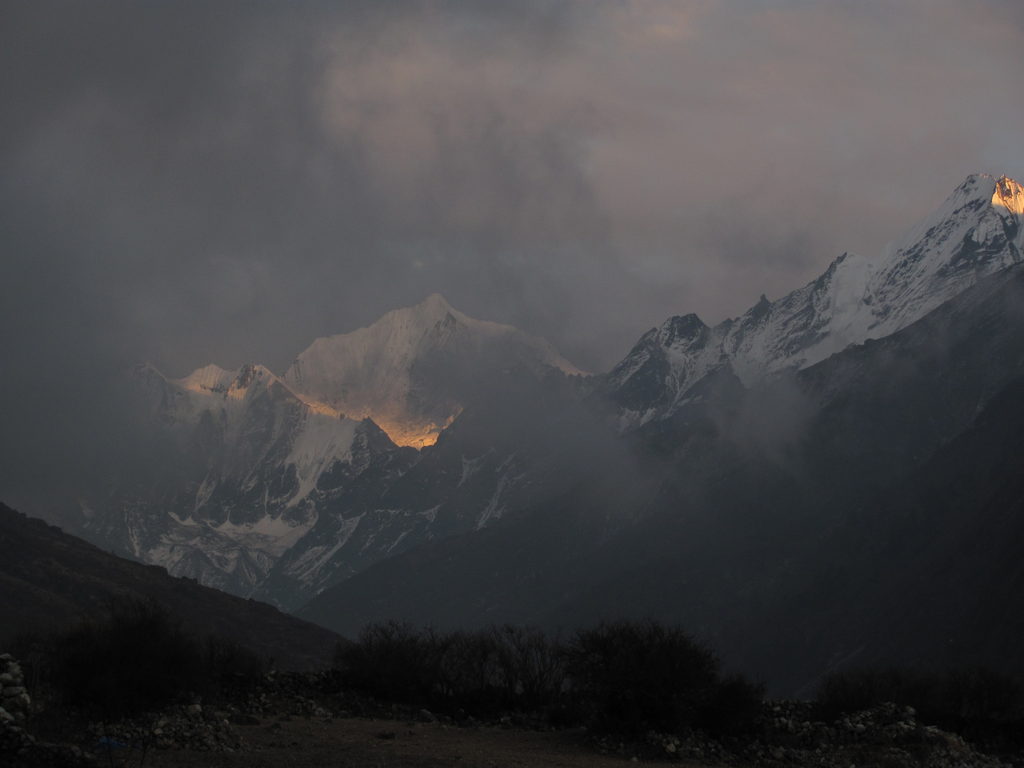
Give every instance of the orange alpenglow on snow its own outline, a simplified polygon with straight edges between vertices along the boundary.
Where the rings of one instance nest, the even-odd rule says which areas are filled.
[[[416,306],[391,311],[369,326],[344,334],[315,339],[280,378],[262,366],[249,366],[231,372],[210,364],[175,382],[181,388],[200,394],[219,394],[229,399],[243,398],[250,375],[282,387],[314,413],[353,420],[371,419],[395,444],[419,449],[436,444],[441,433],[454,422],[464,408],[463,392],[477,384],[472,379],[480,372],[492,371],[497,363],[539,372],[552,368],[568,375],[584,375],[545,341],[507,325],[472,318],[455,309],[439,294],[433,294]]]

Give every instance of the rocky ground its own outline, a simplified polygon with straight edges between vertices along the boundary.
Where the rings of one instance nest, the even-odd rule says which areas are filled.
[[[463,766],[468,768],[564,766],[620,766],[636,763],[695,766],[851,768],[857,766],[948,768],[992,768],[1024,765],[1024,759],[983,755],[958,736],[919,722],[913,709],[887,704],[828,723],[813,720],[811,705],[799,702],[768,702],[754,737],[724,745],[694,734],[648,734],[644,739],[624,740],[592,735],[583,729],[549,729],[539,721],[510,715],[485,723],[466,717],[458,721],[422,710],[405,709],[339,693],[330,674],[268,676],[258,685],[215,704],[196,701],[130,721],[102,724],[50,711],[30,699],[19,664],[9,656],[0,656],[0,766],[84,767],[89,766],[221,767],[346,766],[353,768]]]
[[[185,750],[160,752],[148,764],[161,768],[184,768],[188,766],[214,766],[221,768],[248,766],[255,768],[342,766],[349,768],[381,768],[385,766],[491,768],[498,766],[586,768],[620,768],[632,764],[628,757],[598,754],[585,742],[585,734],[578,731],[527,731],[497,726],[455,727],[441,723],[367,718],[342,718],[326,721],[299,719],[285,720],[271,719],[238,729],[246,744],[246,751],[229,754],[199,753]]]

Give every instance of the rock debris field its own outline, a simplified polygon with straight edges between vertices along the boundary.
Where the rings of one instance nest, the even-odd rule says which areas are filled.
[[[919,722],[914,709],[886,704],[827,723],[813,720],[811,706],[801,702],[765,702],[757,735],[732,744],[719,743],[694,734],[647,734],[646,738],[629,741],[595,736],[580,728],[555,730],[523,716],[508,715],[486,723],[468,717],[459,722],[427,711],[381,704],[327,689],[328,674],[269,674],[257,689],[240,694],[229,703],[194,702],[171,707],[161,712],[116,723],[81,722],[76,726],[33,701],[21,665],[8,654],[0,655],[0,764],[6,768],[82,768],[86,766],[235,767],[268,768],[330,766],[357,768],[461,766],[465,768],[623,766],[640,763],[684,766],[797,767],[843,768],[877,766],[889,768],[992,768],[1024,765],[1024,761],[981,755],[960,737]]]

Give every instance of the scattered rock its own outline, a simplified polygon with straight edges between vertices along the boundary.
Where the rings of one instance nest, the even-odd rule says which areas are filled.
[[[24,684],[23,673],[19,663],[9,654],[4,654],[0,659],[0,708],[7,716],[0,715],[0,720],[7,721],[11,718],[18,723],[23,723],[31,710],[31,699]]]
[[[91,768],[96,765],[95,759],[77,747],[55,744],[39,741],[23,727],[31,712],[32,701],[24,684],[23,672],[17,661],[8,653],[0,655],[0,734],[0,764],[6,768]]]
[[[918,722],[913,708],[886,703],[842,717],[831,723],[814,721],[810,703],[782,701],[772,703],[761,717],[759,738],[751,745],[739,751],[743,757],[763,766],[820,766],[824,768],[847,768],[865,765],[884,765],[890,768],[998,768],[1004,764],[997,758],[976,752],[958,736]]]
[[[113,724],[91,723],[89,729],[98,743],[101,739],[113,740],[125,744],[129,749],[140,750],[145,748],[168,749],[190,749],[213,752],[235,751],[243,747],[242,741],[227,719],[218,717],[211,711],[204,711],[199,704],[173,707],[158,715],[124,720]]]

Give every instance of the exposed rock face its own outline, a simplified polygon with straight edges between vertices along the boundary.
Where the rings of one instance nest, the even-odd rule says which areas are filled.
[[[246,365],[232,372],[211,364],[175,380],[146,364],[136,370],[142,408],[152,440],[152,454],[124,477],[106,498],[86,500],[68,527],[97,544],[237,595],[255,596],[289,609],[377,561],[427,541],[495,523],[514,503],[532,459],[504,435],[514,415],[492,425],[496,434],[482,434],[470,424],[460,448],[435,445],[440,433],[465,411],[505,409],[539,382],[580,372],[545,342],[509,326],[469,318],[435,294],[417,306],[390,312],[368,328],[315,341],[280,378],[262,365]],[[496,393],[512,386],[517,390],[506,399]]]
[[[347,419],[322,404],[305,401],[264,366],[248,365],[233,373],[209,366],[179,380],[169,379],[150,366],[139,367],[137,374],[156,447],[150,460],[115,490],[111,497],[88,507],[79,522],[84,536],[148,563],[163,565],[173,575],[195,578],[205,584],[241,595],[251,595],[281,555],[302,538],[318,521],[315,491],[324,475],[343,475],[352,482],[395,446],[372,421]]]
[[[971,175],[936,210],[873,260],[847,253],[837,258],[819,278],[773,302],[764,297],[739,318],[727,320],[709,329],[694,315],[672,318],[643,336],[626,358],[607,375],[606,386],[618,404],[623,427],[628,428],[669,417],[697,395],[691,392],[710,373],[728,367],[747,387],[779,372],[809,367],[852,344],[882,338],[910,325],[981,279],[1024,260],[1024,219],[1021,211],[1024,192],[1020,184],[1004,176]]]

